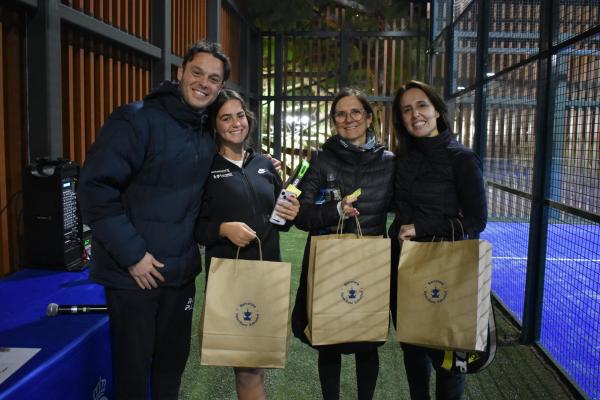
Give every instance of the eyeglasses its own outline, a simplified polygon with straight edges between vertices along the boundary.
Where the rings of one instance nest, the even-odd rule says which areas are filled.
[[[347,119],[348,115],[349,115],[351,119],[355,121],[359,121],[364,117],[365,111],[364,109],[351,109],[349,114],[345,111],[338,111],[333,113],[333,117],[336,122],[343,122]]]

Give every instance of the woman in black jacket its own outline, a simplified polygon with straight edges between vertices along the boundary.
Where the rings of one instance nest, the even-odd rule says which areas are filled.
[[[300,211],[294,223],[301,229],[310,232],[305,249],[302,271],[292,318],[292,328],[296,337],[310,345],[304,333],[307,324],[306,295],[307,286],[308,252],[310,245],[310,236],[334,233],[340,216],[348,217],[358,216],[363,235],[384,235],[387,211],[391,202],[394,168],[394,155],[377,142],[370,127],[373,120],[373,111],[364,94],[355,89],[345,88],[337,95],[331,106],[330,117],[338,133],[326,141],[300,184]],[[315,346],[319,351],[318,366],[322,392],[325,400],[339,399],[340,383],[341,354],[355,354],[358,392],[358,399],[371,399],[375,389],[379,368],[378,347],[382,343],[362,342],[322,346]],[[340,198],[327,201],[322,197],[328,186],[338,186]],[[344,232],[356,233],[356,224],[353,217],[344,222]],[[349,200],[345,197],[360,187],[363,191],[358,200]]]
[[[235,258],[239,247],[239,259],[259,260],[258,237],[262,246],[263,259],[269,261],[281,261],[278,228],[268,221],[274,206],[279,216],[289,221],[294,219],[299,209],[298,199],[289,196],[290,201],[276,202],[282,183],[269,158],[255,153],[250,148],[246,148],[246,143],[255,121],[252,114],[239,94],[227,89],[220,92],[215,102],[213,108],[215,136],[219,151],[214,160],[206,187],[199,218],[196,224],[195,234],[198,242],[206,246],[206,256],[207,272],[212,257],[227,258]],[[234,368],[238,399],[264,399],[264,369],[256,368]]]
[[[391,305],[394,324],[396,316],[396,295],[397,269],[401,244],[406,240],[428,242],[434,240],[460,240],[464,238],[478,238],[480,232],[484,230],[487,219],[487,210],[481,162],[478,156],[470,149],[456,141],[447,117],[447,107],[441,97],[429,86],[421,82],[411,81],[398,90],[393,103],[394,123],[399,143],[395,182],[394,203],[396,217],[390,229],[390,237],[398,237],[398,241],[392,240],[392,266]],[[440,367],[444,354],[444,350],[437,350],[402,343],[405,366],[412,400],[429,399],[429,385],[432,363],[436,371],[436,399],[461,399],[464,388],[464,375],[450,372]]]

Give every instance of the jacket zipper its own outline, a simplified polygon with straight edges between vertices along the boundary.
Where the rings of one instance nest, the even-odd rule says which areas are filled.
[[[257,214],[255,204],[257,204],[257,201],[255,193],[245,173],[245,165],[242,165],[241,172],[242,177],[246,188],[247,190],[247,194],[250,202],[253,215],[256,219]],[[263,225],[261,224],[256,224],[257,227]]]

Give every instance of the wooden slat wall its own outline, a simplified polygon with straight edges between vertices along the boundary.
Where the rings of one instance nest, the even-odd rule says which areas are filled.
[[[555,101],[556,111],[554,147],[554,166],[551,183],[553,200],[593,213],[600,213],[600,207],[597,203],[600,163],[597,132],[600,126],[600,107],[593,104],[600,95],[600,58],[596,55],[599,47],[597,36],[590,40],[579,43],[567,50],[561,52],[557,58],[556,70],[566,70],[557,74],[557,85],[565,78],[566,84]],[[486,163],[488,178],[497,183],[526,192],[531,192],[531,174],[535,141],[534,107],[536,74],[535,64],[510,72],[506,82],[491,84],[488,93],[488,145]],[[523,0],[506,2],[492,2],[490,32],[512,33],[512,37],[502,37],[490,40],[490,70],[497,73],[538,52],[537,43],[539,31],[540,6]],[[600,23],[600,9],[590,4],[560,4],[560,40],[566,40]],[[497,209],[491,208],[492,213],[516,218],[528,216],[526,206],[517,202],[524,201],[516,196],[505,194],[498,197]],[[505,104],[494,105],[494,99],[504,100]],[[529,98],[529,105],[522,104]],[[509,104],[511,100],[515,101],[514,105]]]
[[[172,0],[172,53],[183,58],[188,47],[199,40],[206,38],[206,0]]]
[[[455,59],[454,63],[455,67],[453,71],[455,75],[456,87],[451,88],[453,92],[461,90],[474,84],[475,82],[475,76],[476,52],[474,51],[476,48],[477,25],[478,11],[476,7],[472,7],[463,14],[455,25],[455,29],[460,32],[467,32],[473,35],[473,37],[457,37],[455,41]]]
[[[473,106],[474,92],[470,92],[456,99],[455,106],[454,125],[453,132],[458,135],[459,141],[468,147],[473,147],[474,127],[474,108]]]
[[[536,89],[536,83],[538,78],[537,65],[534,61],[501,77],[487,86],[487,147],[485,161],[486,179],[504,186],[528,193],[532,191],[532,176],[536,135],[535,113]],[[490,216],[521,220],[529,216],[529,200],[498,190],[494,190],[490,199]]]
[[[146,41],[150,41],[151,0],[63,0],[62,3],[108,24],[127,32]]]
[[[487,147],[485,161],[486,178],[490,181],[529,193],[531,192],[531,173],[533,166],[535,139],[535,102],[536,94],[535,85],[537,78],[536,63],[531,63],[493,81],[486,87],[487,111]],[[538,52],[540,6],[524,0],[494,1],[490,3],[490,38],[488,71],[496,74]],[[530,203],[525,198],[494,189],[489,196],[491,217],[522,219],[529,217]],[[467,87],[474,84],[475,70],[476,41],[472,38],[462,37],[457,40],[456,66],[455,73],[457,87],[452,88],[453,93],[458,90],[458,86]],[[458,97],[455,101],[455,131],[466,146],[473,146],[473,97],[471,93]],[[461,16],[456,26],[456,31],[476,33],[478,12],[475,8],[471,8]],[[464,11],[467,2],[462,2],[461,6]]]
[[[560,40],[566,40],[595,26],[600,24],[600,8],[597,0],[587,0],[589,1],[571,2],[565,5],[562,1],[559,7],[559,18],[560,24],[559,31],[561,35]]]
[[[62,51],[62,76],[55,79],[62,79],[63,156],[79,163],[83,163],[86,152],[98,133],[106,118],[117,106],[140,99],[150,91],[151,77],[151,59],[99,37],[86,33],[64,23],[61,29]],[[26,98],[26,59],[25,55],[27,14],[25,10],[36,11],[1,1],[0,9],[0,277],[17,269],[19,264],[18,232],[20,232],[18,216],[22,208],[21,193],[21,178],[23,166],[29,163],[28,156]],[[124,31],[145,41],[149,41],[151,36],[151,0],[62,0],[63,4]],[[177,44],[173,52],[181,56],[189,44],[206,36],[206,0],[174,0],[173,39]]]
[[[331,101],[340,88],[340,35],[327,37],[287,34],[283,33],[283,54],[290,55],[284,61],[284,65],[279,67],[274,64],[275,41],[273,36],[263,36],[263,49],[261,71],[265,96],[275,96],[274,80],[276,68],[283,68],[282,85],[283,104],[282,111],[282,164],[286,173],[292,171],[301,159],[310,157],[311,151],[322,145],[333,132],[328,114]],[[350,40],[348,83],[363,90],[369,96],[393,96],[398,87],[408,80],[413,79],[426,80],[427,58],[425,54],[427,43],[427,13],[425,7],[410,4],[408,17],[387,21],[386,31],[419,31],[423,34],[422,38],[409,37],[395,38],[364,36],[360,38],[360,31],[356,32],[356,38]],[[396,145],[393,133],[392,108],[390,102],[372,102],[376,117],[373,126],[375,133],[388,148],[394,149]],[[274,102],[270,98],[261,104],[261,147],[268,152],[273,152],[274,139],[271,131],[274,117]],[[316,29],[322,31],[335,31],[344,24],[344,18],[360,18],[342,8],[330,7],[323,13],[323,17],[314,24]],[[329,100],[286,100],[286,96],[328,96]],[[306,125],[299,122],[302,116],[310,118]]]
[[[236,83],[240,83],[240,55],[241,33],[241,22],[238,16],[227,8],[223,8],[221,11],[221,20],[222,24],[221,37],[221,43],[224,50],[231,60],[232,68],[229,80],[230,80]]]
[[[350,81],[352,85],[361,88],[367,95],[376,96],[393,96],[398,88],[408,80],[413,79],[424,81],[426,73],[425,55],[421,54],[420,59],[414,55],[420,50],[424,50],[424,44],[420,47],[418,38],[365,38],[356,40],[355,47],[358,51],[354,62],[350,68]],[[392,150],[395,146],[395,139],[393,133],[393,123],[391,109],[382,103],[376,106],[377,121],[374,128],[384,144],[388,144]],[[394,23],[393,30],[406,30],[406,22],[401,20],[399,26]]]
[[[463,11],[474,1],[472,0],[454,0],[453,9],[453,16],[455,20],[460,16]]]
[[[64,27],[62,31],[63,107],[63,140],[64,156],[78,163],[82,163],[89,147],[94,140],[106,118],[115,108],[123,104],[142,99],[150,90],[150,60],[144,57],[110,44],[70,27]]]
[[[283,54],[293,54],[293,57],[284,60],[281,91],[284,96],[334,96],[339,86],[339,78],[340,42],[338,38],[301,37],[288,36],[283,39]],[[288,173],[294,170],[300,160],[310,158],[311,152],[322,144],[331,134],[331,126],[328,112],[332,101],[309,100],[307,101],[284,101],[282,112],[282,161],[285,179]],[[263,79],[266,79],[270,95],[274,95],[275,91],[273,78],[277,67],[274,63],[274,41],[272,37],[265,37],[267,50],[264,55]],[[271,105],[271,113],[262,117],[266,123],[261,132],[268,136],[262,140],[265,151],[272,151],[273,138],[269,134],[269,127],[273,122],[274,109]],[[309,121],[305,125],[301,121],[301,117],[308,117]],[[338,14],[331,11],[331,18],[338,18]]]
[[[540,4],[525,3],[521,1],[512,1],[510,2],[492,2],[490,5],[491,22],[490,27],[490,33],[510,33],[513,37],[506,37],[490,38],[489,59],[489,70],[496,73],[502,70],[520,62],[525,59],[538,52],[539,35],[540,29],[539,23],[540,15]]]
[[[558,57],[558,66],[566,70],[566,89],[556,101],[556,107],[564,110],[564,115],[555,117],[556,154],[552,157],[560,162],[553,176],[561,178],[551,181],[552,193],[563,203],[596,214],[600,214],[600,72],[600,34],[591,39],[574,45]]]
[[[26,72],[24,63],[25,41],[25,30],[26,16],[24,12],[3,3],[0,7],[0,211],[0,276],[16,270],[19,263],[18,243],[19,221],[18,216],[22,207],[21,193],[21,184],[22,166],[27,162],[27,132],[25,100],[25,76]]]

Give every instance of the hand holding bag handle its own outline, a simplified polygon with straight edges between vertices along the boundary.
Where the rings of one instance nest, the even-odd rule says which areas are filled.
[[[262,246],[261,240],[260,240],[258,236],[256,236],[256,240],[258,241],[259,257],[259,261],[263,261]],[[236,257],[235,259],[238,260],[241,247],[238,246],[237,248]]]
[[[336,228],[336,235],[341,236],[343,232],[344,218],[343,216],[340,216],[337,227]],[[364,236],[363,235],[358,216],[354,216],[356,223],[357,230],[356,232],[357,238],[361,238]]]

